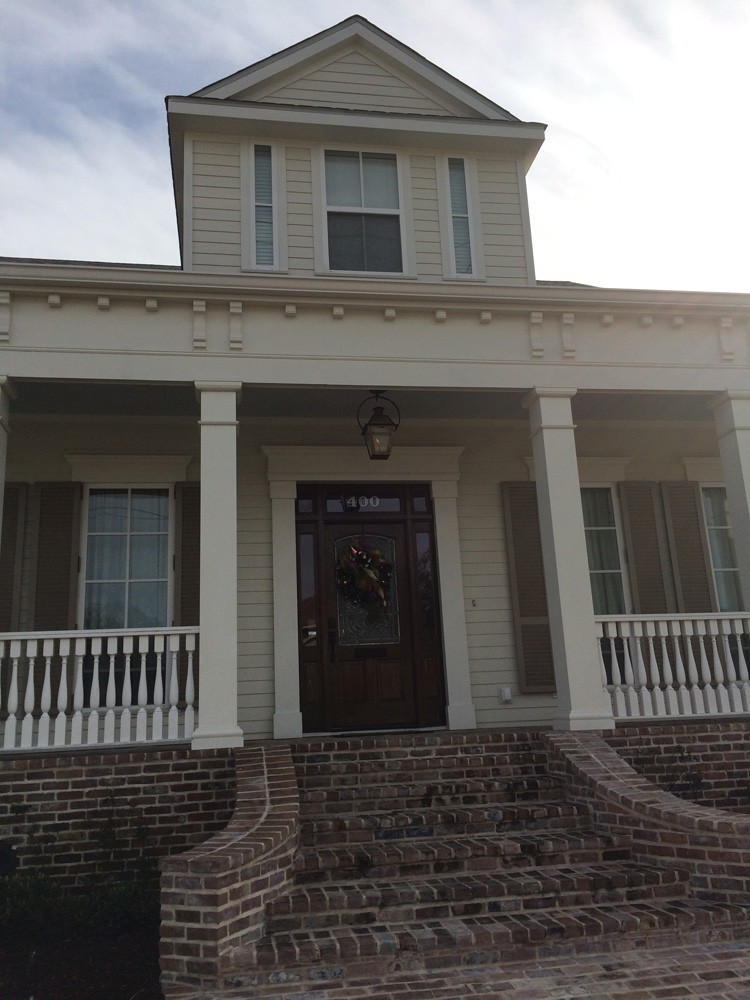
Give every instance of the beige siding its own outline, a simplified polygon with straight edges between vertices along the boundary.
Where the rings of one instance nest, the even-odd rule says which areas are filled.
[[[522,220],[522,208],[515,161],[480,159],[477,163],[482,226],[482,237],[485,259],[486,273],[489,280],[505,284],[527,284],[528,277]]]
[[[312,156],[310,148],[300,147],[287,147],[285,155],[286,162],[288,269],[290,274],[299,275],[312,275],[315,269],[313,217]]]
[[[193,143],[193,210],[192,231],[193,265],[194,269],[215,271],[239,270],[241,266],[241,215],[240,140],[223,137],[220,139],[195,139]]]
[[[431,278],[442,277],[443,270],[438,202],[436,162],[434,156],[411,156],[410,161],[410,168],[412,195],[413,226],[417,276]]]
[[[446,115],[454,113],[421,92],[407,82],[361,53],[352,51],[260,98],[264,102],[391,112]]]

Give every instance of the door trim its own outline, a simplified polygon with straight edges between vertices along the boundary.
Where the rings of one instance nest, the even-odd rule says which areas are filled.
[[[432,490],[442,627],[448,727],[452,729],[475,728],[476,720],[471,695],[457,512],[457,485],[460,477],[459,459],[464,449],[460,447],[398,447],[384,468],[370,461],[363,447],[342,447],[267,446],[261,449],[267,457],[272,511],[274,625],[274,739],[295,738],[303,734],[299,690],[299,659],[297,635],[297,594],[295,508],[297,482],[428,482]]]

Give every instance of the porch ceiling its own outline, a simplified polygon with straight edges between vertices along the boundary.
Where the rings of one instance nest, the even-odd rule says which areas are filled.
[[[163,385],[13,381],[16,395],[11,413],[21,415],[198,417],[198,402],[193,385]],[[329,419],[353,419],[368,390],[363,388],[246,386],[240,400],[239,413],[242,418]],[[694,393],[609,393],[581,392],[572,400],[575,420],[707,421],[711,419],[708,407],[713,395]],[[387,390],[400,407],[403,417],[417,420],[436,419],[525,419],[521,391],[421,390],[393,387]]]

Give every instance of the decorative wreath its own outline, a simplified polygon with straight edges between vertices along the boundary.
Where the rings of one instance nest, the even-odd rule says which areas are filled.
[[[377,605],[387,609],[393,565],[386,560],[380,550],[349,544],[338,560],[336,568],[336,578],[337,588],[344,598],[354,604],[364,606]]]

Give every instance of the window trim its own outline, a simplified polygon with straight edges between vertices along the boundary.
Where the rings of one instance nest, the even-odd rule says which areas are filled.
[[[401,150],[356,143],[347,144],[325,143],[312,149],[314,243],[315,247],[315,268],[317,274],[359,278],[385,278],[393,280],[411,279],[416,277],[414,265],[415,259],[412,218],[412,196],[409,175],[409,156]],[[363,210],[365,214],[398,214],[400,226],[402,269],[398,271],[367,271],[332,269],[329,263],[328,219],[329,208],[327,198],[325,168],[325,155],[327,151],[338,152],[381,153],[395,156],[396,163],[399,203],[399,210]],[[330,210],[345,212],[345,208],[339,207]]]
[[[87,561],[89,498],[91,490],[168,490],[168,519],[167,578],[167,623],[156,628],[167,628],[174,627],[175,565],[175,528],[176,512],[174,483],[157,482],[89,482],[84,484],[81,509],[80,548],[80,559],[78,576],[77,621],[82,627],[85,620],[85,602],[87,575],[86,571]],[[117,631],[130,626],[121,626],[112,630]]]
[[[242,141],[240,150],[241,216],[241,270],[265,273],[274,273],[287,270],[286,210],[285,165],[284,147],[270,140],[253,138]],[[258,146],[271,148],[273,251],[273,264],[258,264],[256,258],[255,150]]]
[[[476,160],[471,156],[445,154],[437,159],[438,175],[438,195],[441,241],[444,277],[449,280],[470,281],[486,280],[486,272],[482,241],[479,237],[481,233],[481,211]],[[450,189],[449,160],[459,160],[463,161],[467,201],[470,249],[472,262],[472,271],[459,273],[456,266],[455,247],[453,232],[453,213]]]

